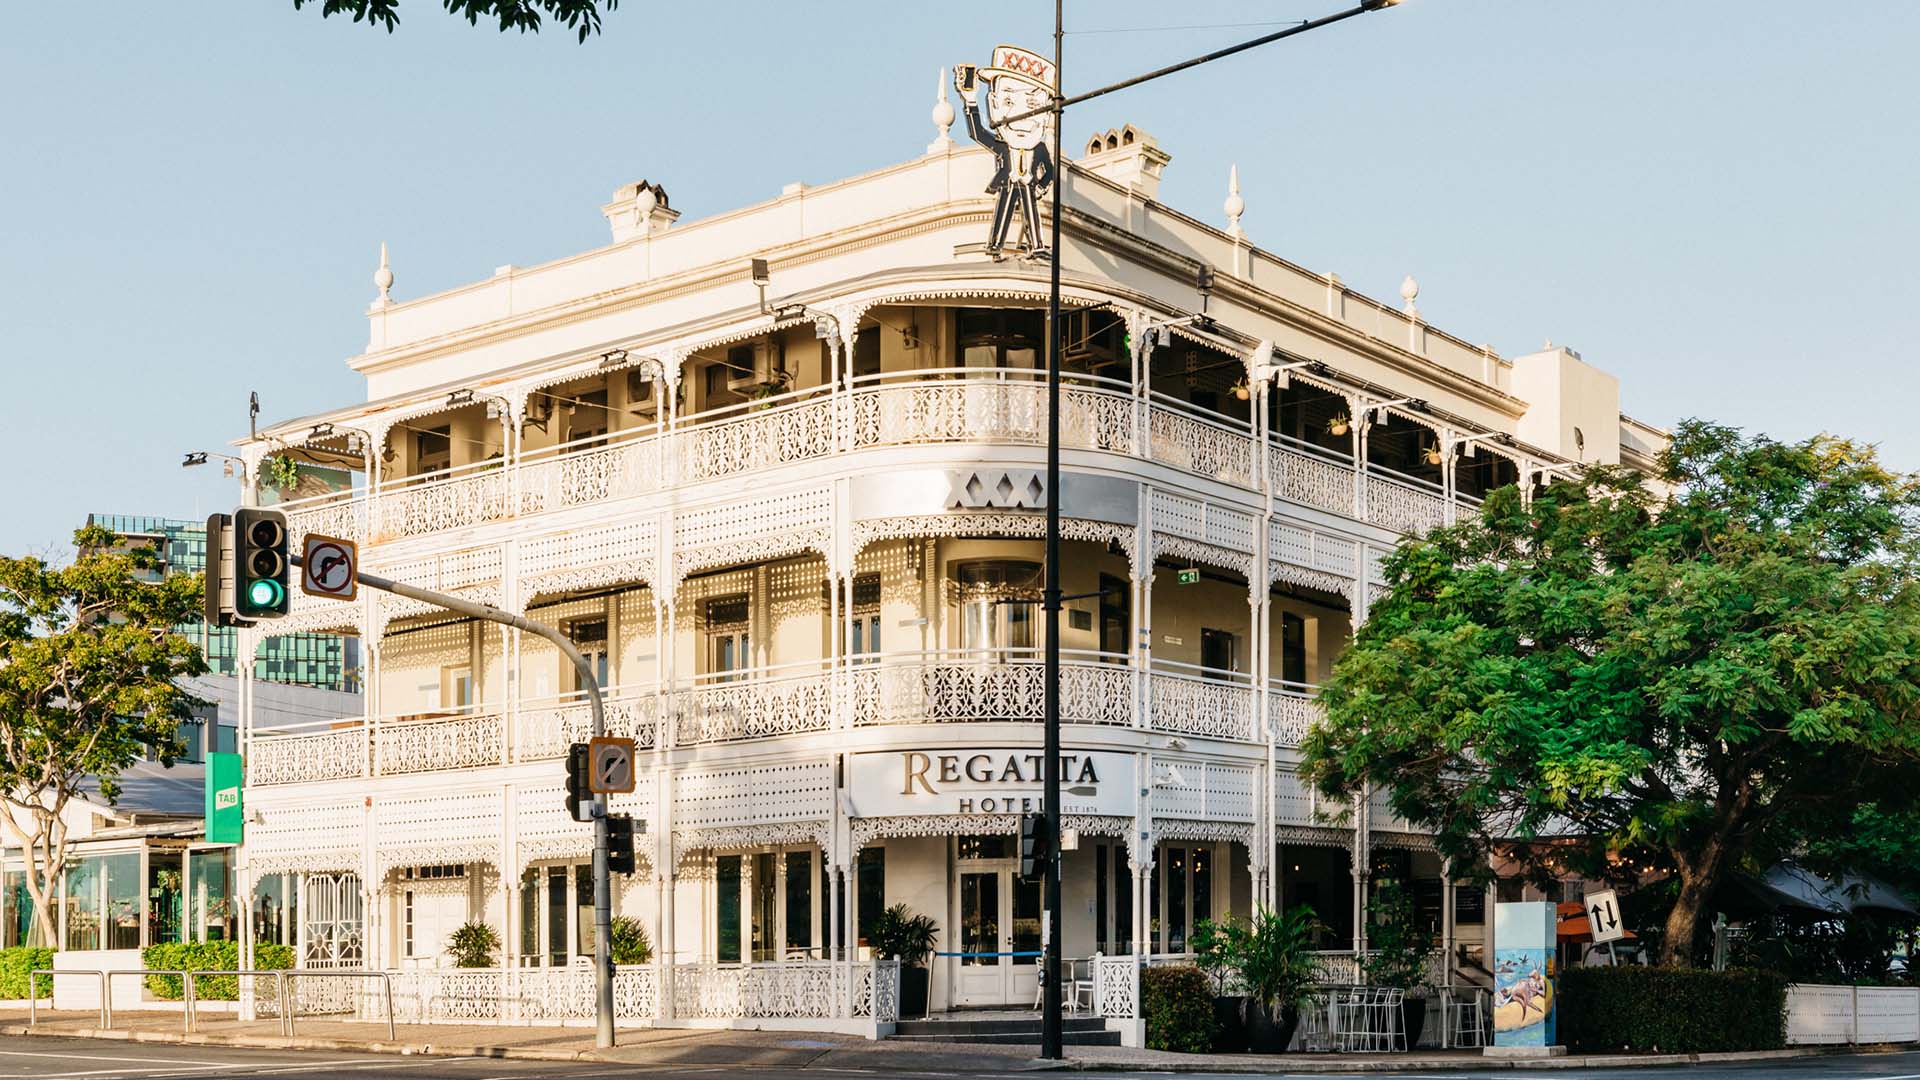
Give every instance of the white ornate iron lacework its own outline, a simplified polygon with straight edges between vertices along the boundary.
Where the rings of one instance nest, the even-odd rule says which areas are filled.
[[[367,733],[363,724],[346,729],[316,733],[257,737],[250,741],[245,761],[249,785],[260,786],[353,778],[365,775],[367,756]]]
[[[704,828],[675,829],[672,840],[676,868],[684,866],[691,852],[706,850],[726,850],[812,843],[824,852],[831,850],[832,826],[830,820],[815,820]]]
[[[676,828],[697,829],[832,818],[833,772],[831,761],[813,761],[682,773],[674,784],[673,820]]]
[[[364,536],[366,503],[363,494],[357,497],[347,492],[341,492],[295,507],[285,507],[291,550],[303,550],[305,536],[309,533],[358,541]]]
[[[1269,730],[1276,743],[1282,747],[1296,748],[1303,742],[1309,728],[1324,715],[1322,707],[1315,697],[1277,689],[1270,689],[1267,700]]]
[[[1420,535],[1444,521],[1444,503],[1440,497],[1376,475],[1367,475],[1366,480],[1366,505],[1368,518],[1375,523],[1403,534]]]
[[[1252,568],[1256,521],[1252,514],[1161,491],[1155,491],[1153,498],[1153,556],[1167,555],[1187,558],[1250,575]]]
[[[1093,1010],[1096,1015],[1112,1019],[1130,1019],[1138,1015],[1139,959],[1132,955],[1111,956],[1096,956],[1093,960],[1094,999]]]
[[[524,515],[597,503],[650,493],[661,487],[663,439],[658,434],[628,439],[608,447],[550,455],[519,466],[520,513]]]
[[[389,775],[470,768],[501,763],[504,746],[504,717],[499,714],[476,714],[445,718],[405,721],[379,720],[374,736],[375,762],[378,775]]]
[[[1001,513],[965,513],[914,515],[853,521],[851,529],[853,551],[856,555],[874,542],[894,539],[940,537],[995,537],[1040,538],[1045,536],[1045,514]],[[1131,553],[1133,549],[1135,530],[1132,526],[1098,521],[1062,517],[1061,534],[1063,540],[1121,544]]]
[[[707,480],[786,463],[824,457],[833,452],[835,437],[833,413],[835,400],[827,396],[778,406],[769,410],[714,422],[698,423],[676,435],[680,478],[684,483]]]
[[[524,762],[564,757],[571,743],[585,741],[591,737],[591,706],[584,701],[524,706],[518,715],[513,751],[515,760]],[[652,747],[656,742],[661,699],[648,687],[630,688],[605,702],[606,734],[631,738],[641,747]]]
[[[247,825],[247,849],[249,866],[262,873],[289,872],[317,873],[358,871],[361,864],[365,813],[360,798],[322,802],[283,803],[253,800],[253,811],[258,817]]]
[[[1190,759],[1161,758],[1156,760],[1152,799],[1156,818],[1197,819],[1251,823],[1255,818],[1254,792],[1256,772],[1252,767],[1226,765]]]
[[[1270,482],[1277,497],[1350,517],[1354,509],[1355,483],[1352,468],[1305,453],[1276,446],[1269,446]]]
[[[1153,730],[1231,740],[1251,741],[1256,739],[1253,722],[1254,691],[1245,684],[1165,672],[1153,672],[1150,677],[1150,715]]]
[[[376,875],[383,878],[388,871],[399,866],[468,862],[482,862],[499,865],[502,803],[497,790],[375,798],[373,814],[373,838]]]
[[[1037,661],[996,662],[982,658],[940,662],[887,663],[857,666],[851,671],[853,719],[855,725],[910,723],[1040,722],[1043,718],[1044,665]],[[1061,720],[1065,722],[1129,727],[1133,721],[1135,670],[1122,666],[1068,661],[1061,665]]]
[[[1283,581],[1344,595],[1350,587],[1354,572],[1354,542],[1324,534],[1279,520],[1269,522],[1269,581]]]
[[[986,441],[1043,445],[1045,438],[1045,388],[1042,382],[982,378],[950,381],[878,386],[856,390],[852,400],[854,447],[951,442]],[[1062,388],[1062,446],[1131,454],[1133,438],[1133,403],[1125,394],[1083,387]]]
[[[968,814],[964,815],[922,815],[880,816],[849,819],[850,847],[857,852],[877,839],[925,837],[967,834],[1015,833],[1019,816],[1007,814]],[[1131,817],[1097,815],[1062,815],[1062,828],[1086,836],[1098,836],[1125,839],[1131,855],[1136,838]]]
[[[653,582],[659,537],[659,524],[651,519],[615,525],[581,529],[524,540],[519,554],[520,596],[527,597],[638,582]]]
[[[1149,417],[1150,448],[1153,459],[1227,483],[1249,488],[1254,482],[1253,441],[1250,435],[1156,406]]]
[[[1166,820],[1155,818],[1153,832],[1155,841],[1235,842],[1251,847],[1255,827],[1250,823],[1210,820],[1171,819]]]
[[[358,603],[311,596],[295,588],[290,595],[289,614],[274,623],[272,632],[277,635],[306,632],[342,632],[359,634],[363,608]]]
[[[676,738],[682,744],[726,741],[825,730],[832,726],[833,681],[829,672],[811,673],[716,683],[675,694]]]
[[[746,564],[810,550],[830,556],[832,533],[832,490],[820,488],[734,502],[682,513],[674,520],[675,578],[703,569],[734,564]]]
[[[1301,826],[1312,826],[1325,824],[1318,815],[1318,797],[1293,769],[1281,768],[1274,772],[1274,819],[1276,823]]]
[[[445,530],[479,525],[509,517],[508,477],[505,469],[493,468],[456,478],[417,483],[407,486],[382,487],[376,498],[376,524],[371,539],[376,543]]]

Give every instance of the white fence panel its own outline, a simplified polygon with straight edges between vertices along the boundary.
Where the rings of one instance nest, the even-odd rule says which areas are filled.
[[[1891,1043],[1920,1041],[1920,988],[1900,987],[1862,987],[1798,984],[1788,989],[1786,1042],[1790,1045],[1818,1045]]]

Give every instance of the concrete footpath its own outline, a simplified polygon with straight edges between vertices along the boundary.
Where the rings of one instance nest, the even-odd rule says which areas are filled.
[[[614,1062],[651,1065],[747,1066],[905,1071],[986,1072],[1076,1070],[1220,1073],[1383,1073],[1521,1069],[1526,1071],[1667,1066],[1767,1061],[1848,1051],[1822,1048],[1723,1054],[1603,1054],[1520,1060],[1488,1059],[1477,1051],[1426,1051],[1403,1054],[1192,1055],[1117,1047],[1068,1047],[1065,1063],[1035,1059],[1033,1047],[984,1044],[934,1044],[788,1032],[646,1028],[621,1029],[614,1049],[595,1050],[591,1031],[576,1027],[464,1025],[399,1025],[397,1040],[387,1041],[385,1024],[302,1019],[293,1038],[283,1037],[278,1021],[243,1022],[215,1015],[202,1015],[195,1033],[185,1033],[178,1012],[146,1011],[117,1013],[113,1030],[98,1030],[98,1013],[41,1011],[39,1024],[30,1027],[25,1010],[0,1011],[0,1036],[48,1035],[176,1044],[564,1062]],[[1903,1048],[1857,1048],[1866,1053]]]

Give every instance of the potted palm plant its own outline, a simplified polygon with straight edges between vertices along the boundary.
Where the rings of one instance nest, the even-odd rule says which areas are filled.
[[[1415,1048],[1424,1029],[1429,962],[1435,950],[1431,934],[1418,922],[1412,896],[1398,880],[1390,879],[1379,881],[1367,905],[1369,951],[1359,959],[1362,971],[1369,985],[1403,990],[1402,1017],[1408,1050]]]
[[[867,943],[876,955],[885,958],[898,958],[901,962],[900,1016],[925,1016],[928,1012],[930,971],[925,965],[936,944],[940,927],[929,916],[913,914],[905,904],[896,904],[879,912],[867,934]]]
[[[1210,925],[1196,944],[1200,966],[1227,969],[1237,974],[1245,995],[1241,1008],[1248,1049],[1258,1053],[1283,1053],[1292,1041],[1303,1008],[1310,1003],[1317,976],[1312,943],[1322,928],[1311,908],[1300,904],[1281,913],[1261,909],[1247,922],[1231,919],[1217,926]]]

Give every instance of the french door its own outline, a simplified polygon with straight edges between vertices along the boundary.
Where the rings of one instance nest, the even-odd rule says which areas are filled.
[[[1018,877],[1012,859],[963,859],[956,861],[954,905],[959,914],[959,957],[952,958],[952,999],[955,1006],[1024,1006],[1032,1004],[1037,990],[1042,919],[1041,880]]]

